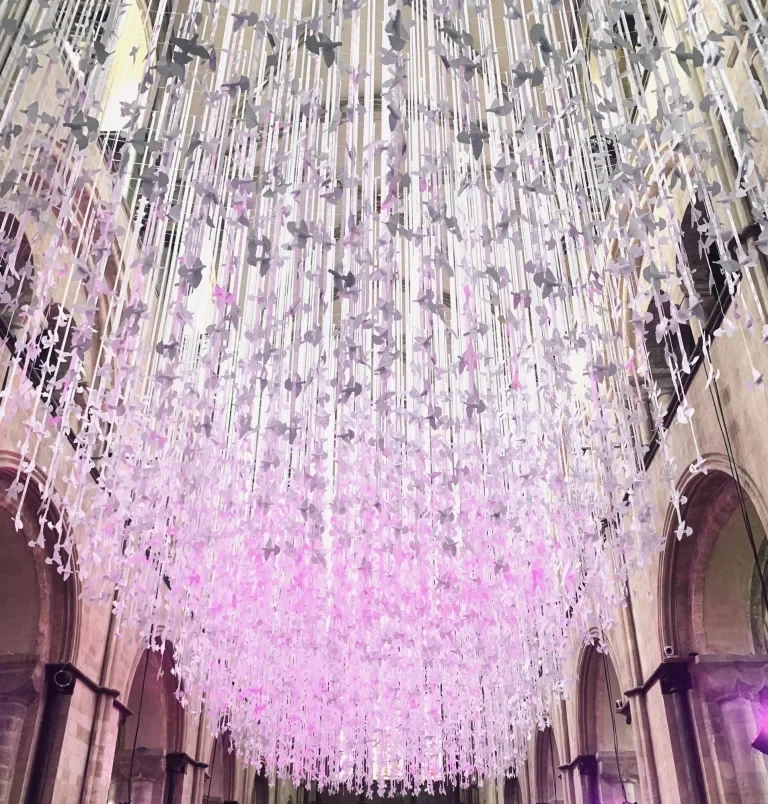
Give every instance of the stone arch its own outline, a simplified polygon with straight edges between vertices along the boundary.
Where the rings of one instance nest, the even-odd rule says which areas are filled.
[[[661,565],[659,599],[661,645],[669,654],[683,656],[693,653],[723,652],[748,654],[762,651],[762,646],[752,644],[753,594],[755,571],[753,558],[740,508],[737,490],[727,462],[722,456],[708,456],[705,463],[712,467],[707,473],[691,476],[678,488],[685,501],[682,511],[686,525],[693,532],[679,541],[675,534],[678,523],[673,510],[668,511],[666,527],[667,538]],[[764,541],[768,509],[761,494],[747,473],[739,467],[739,476],[747,505],[751,527],[758,546]],[[715,607],[721,609],[720,616],[730,618],[717,627]],[[740,595],[743,599],[742,611],[736,611]]]
[[[535,799],[542,804],[561,804],[564,800],[564,779],[560,770],[561,760],[561,754],[553,727],[549,725],[536,734],[534,746],[535,766]]]
[[[210,758],[208,764],[208,772],[203,799],[204,804],[221,804],[235,799],[236,770],[236,757],[229,734],[224,733],[217,736],[211,746]]]
[[[661,561],[659,627],[665,654],[675,662],[688,656],[690,671],[691,717],[698,741],[705,747],[698,756],[704,783],[730,802],[768,801],[768,765],[765,758],[750,747],[768,709],[768,657],[765,651],[765,640],[755,639],[754,619],[756,610],[764,623],[765,605],[755,606],[755,562],[730,465],[721,455],[707,456],[708,473],[686,477],[678,486],[683,499],[682,514],[690,534],[677,541],[677,516],[670,510],[666,521],[667,544]],[[739,466],[738,470],[751,528],[758,548],[765,552],[766,502],[749,475]]]
[[[621,682],[615,657],[608,650],[600,651],[596,640],[583,648],[579,660],[577,712],[579,757],[590,759],[583,763],[582,777],[587,788],[587,799],[594,801],[622,801],[626,792],[626,800],[639,801],[640,773],[636,748],[627,710],[621,708],[624,686]]]
[[[16,468],[7,464],[0,471],[0,802],[22,801],[34,779],[36,762],[48,761],[54,749],[52,727],[45,720],[46,712],[56,705],[52,698],[72,684],[72,677],[66,667],[75,657],[80,613],[76,578],[65,580],[52,563],[45,562],[52,557],[56,535],[52,526],[57,521],[58,513],[49,507],[45,549],[30,547],[28,543],[37,539],[40,531],[39,521],[42,499],[37,482],[31,479],[22,505],[7,494],[16,482]]]
[[[131,715],[120,722],[110,787],[109,802],[127,801],[129,786],[133,802],[145,804],[165,804],[168,780],[166,756],[183,752],[185,719],[183,708],[175,696],[177,683],[173,670],[173,651],[171,643],[166,642],[163,650],[143,648],[138,654],[128,688],[127,705]]]

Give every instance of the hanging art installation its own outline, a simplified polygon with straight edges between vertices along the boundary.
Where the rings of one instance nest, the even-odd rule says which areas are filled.
[[[229,734],[241,757],[283,777],[358,790],[384,779],[410,789],[505,775],[519,766],[531,731],[544,723],[566,680],[571,640],[612,626],[628,573],[646,567],[662,545],[652,519],[647,464],[650,449],[663,464],[682,538],[686,534],[667,429],[696,426],[685,388],[697,366],[717,380],[709,346],[721,335],[742,338],[747,352],[768,335],[760,294],[767,192],[753,155],[756,128],[767,121],[758,78],[749,83],[752,115],[732,85],[732,71],[766,65],[766,20],[751,0],[661,7],[651,1],[413,0],[154,0],[149,4],[55,0],[7,3],[0,21],[0,315],[5,343],[0,418],[18,436],[19,469],[9,494],[20,502],[36,481],[43,497],[34,541],[65,576],[76,575],[85,598],[111,600],[122,630],[139,627],[148,642],[173,646],[180,701]]]

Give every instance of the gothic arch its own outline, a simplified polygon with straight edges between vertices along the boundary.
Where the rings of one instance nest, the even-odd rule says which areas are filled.
[[[730,550],[724,550],[726,544],[720,537],[728,538],[725,528],[738,531],[744,529],[736,486],[726,459],[722,456],[706,456],[706,464],[711,467],[707,474],[689,475],[677,487],[684,498],[683,516],[692,533],[678,541],[675,533],[678,523],[674,510],[670,508],[665,526],[666,544],[661,560],[661,571],[659,577],[659,625],[662,647],[668,653],[683,656],[693,653],[722,652],[756,652],[746,644],[747,632],[751,633],[751,603],[744,602],[743,619],[723,625],[734,635],[738,632],[738,642],[743,650],[719,650],[724,646],[723,635],[717,636],[710,605],[719,593],[728,595],[724,602],[737,606],[737,598],[742,591],[748,598],[753,582],[753,557],[744,532],[730,542]],[[764,522],[768,521],[768,508],[762,495],[748,474],[739,466],[739,477],[748,506],[752,511],[750,520],[758,546],[765,537]],[[713,556],[719,557],[718,572],[723,583],[719,590],[714,583],[715,575],[710,564]],[[729,590],[725,569],[733,574],[730,580],[734,582]],[[738,580],[743,574],[745,581],[744,590]],[[734,612],[731,608],[722,615],[733,616]]]
[[[55,751],[53,726],[46,721],[46,715],[55,705],[57,691],[69,688],[73,680],[65,665],[73,661],[77,650],[80,611],[76,578],[65,579],[52,564],[45,563],[52,555],[56,535],[51,526],[47,526],[45,549],[28,545],[39,536],[39,521],[42,499],[37,481],[31,479],[22,505],[7,494],[16,482],[16,470],[10,461],[0,469],[0,802],[22,801],[35,780],[37,763],[47,762]],[[48,523],[55,524],[59,513],[49,507]]]
[[[639,795],[640,775],[637,752],[630,724],[625,710],[619,710],[617,703],[623,700],[623,691],[627,686],[621,682],[619,662],[611,651],[602,652],[597,649],[597,641],[584,646],[579,657],[577,699],[578,755],[585,759],[580,771],[588,799],[596,801],[622,800],[625,792],[629,801],[636,801]]]
[[[561,804],[564,800],[564,789],[565,781],[562,773],[559,769],[562,763],[561,754],[553,726],[550,725],[536,733],[534,745],[534,765],[535,801],[544,804]]]
[[[235,799],[236,774],[236,755],[234,750],[230,750],[232,746],[230,737],[228,733],[224,733],[217,736],[212,744],[208,768],[209,777],[206,779],[203,800],[204,804],[222,804]]]
[[[129,784],[132,798],[154,804],[161,804],[165,801],[168,775],[166,771],[166,755],[181,753],[184,747],[185,713],[175,694],[178,685],[173,672],[173,646],[166,642],[163,651],[144,647],[137,654],[127,694],[127,705],[132,714],[121,722],[114,759],[109,802],[127,801]]]
[[[670,511],[666,524],[667,540],[659,578],[659,627],[665,654],[690,660],[690,703],[693,735],[681,734],[688,745],[697,741],[702,748],[692,761],[699,764],[703,783],[718,800],[739,803],[768,800],[768,764],[750,745],[765,716],[768,693],[768,659],[765,639],[755,639],[754,612],[760,613],[760,631],[764,634],[766,606],[754,603],[756,567],[745,520],[729,463],[718,455],[707,457],[708,475],[693,475],[679,483],[680,493],[686,498],[681,512],[691,533],[678,541],[675,533],[678,524],[676,515]],[[766,502],[750,476],[740,466],[738,470],[752,532],[758,550],[766,554]]]

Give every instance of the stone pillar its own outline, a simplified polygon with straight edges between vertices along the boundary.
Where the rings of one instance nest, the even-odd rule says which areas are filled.
[[[712,757],[710,772],[714,784],[722,785],[729,803],[733,800],[739,804],[754,804],[768,802],[768,777],[763,756],[750,745],[758,730],[753,707],[760,699],[761,694],[768,686],[768,660],[764,655],[728,656],[716,655],[698,656],[694,665],[696,692],[704,713],[708,716],[707,725]]]
[[[132,780],[132,795],[131,804],[155,804],[157,797],[156,793],[157,783],[155,779],[145,779],[140,776]]]
[[[580,775],[581,801],[585,804],[599,804],[598,773],[598,767],[596,755],[582,755],[576,758],[575,763]]]
[[[673,745],[679,752],[682,762],[680,767],[687,794],[692,804],[706,804],[703,778],[689,696],[692,686],[688,664],[684,662],[668,662],[661,665],[659,681],[661,692],[667,703],[667,711],[674,723],[674,736]]]
[[[2,694],[0,698],[0,804],[9,804],[19,745],[24,721],[29,704],[26,700],[12,695]]]
[[[735,695],[729,695],[719,699],[725,729],[734,765],[735,775],[741,798],[740,804],[763,804],[768,801],[768,780],[762,755],[751,747],[757,728],[751,702],[748,698]]]
[[[166,791],[164,804],[180,804],[182,798],[184,778],[186,774],[189,757],[183,753],[168,753],[165,758],[166,782]]]
[[[42,667],[34,658],[26,656],[17,660],[5,660],[0,668],[0,804],[10,804],[20,746],[26,718],[31,705],[42,692],[44,675]]]
[[[131,804],[164,804],[164,797],[166,778],[164,758],[161,753],[154,751],[137,752],[132,758],[132,750],[123,750],[117,758],[119,772],[121,779],[120,788],[123,796],[127,797],[128,779],[131,778]]]
[[[182,752],[166,753],[165,760],[165,768],[166,776],[164,804],[197,804],[201,801],[205,801],[207,786],[195,785],[196,775],[204,776],[208,764],[195,760],[187,754]]]

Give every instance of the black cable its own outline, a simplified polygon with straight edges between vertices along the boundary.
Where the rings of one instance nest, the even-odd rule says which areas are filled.
[[[142,681],[137,719],[129,770],[128,783],[128,799],[127,804],[132,804],[132,781],[134,761],[137,746],[137,742],[141,719],[143,698],[145,689],[145,685],[150,654],[150,650],[148,647],[147,651],[144,671]]]
[[[218,742],[218,738],[215,739],[211,765],[211,770],[209,779],[209,783],[208,792],[206,796],[206,804],[209,804],[214,771],[215,766],[216,752]]]
[[[629,804],[626,793],[625,786],[621,771],[619,755],[617,731],[616,727],[614,705],[610,682],[609,671],[606,652],[603,648],[602,654],[608,699],[608,704],[610,713],[617,771],[622,791],[622,804]]]
[[[732,445],[716,380],[713,373],[709,391],[712,398],[718,423],[724,442],[729,463],[739,502],[739,506],[744,520],[745,527],[752,551],[756,569],[760,580],[762,596],[766,611],[768,611],[768,592],[763,571],[760,565],[759,554],[750,521],[743,490],[740,479]]]

